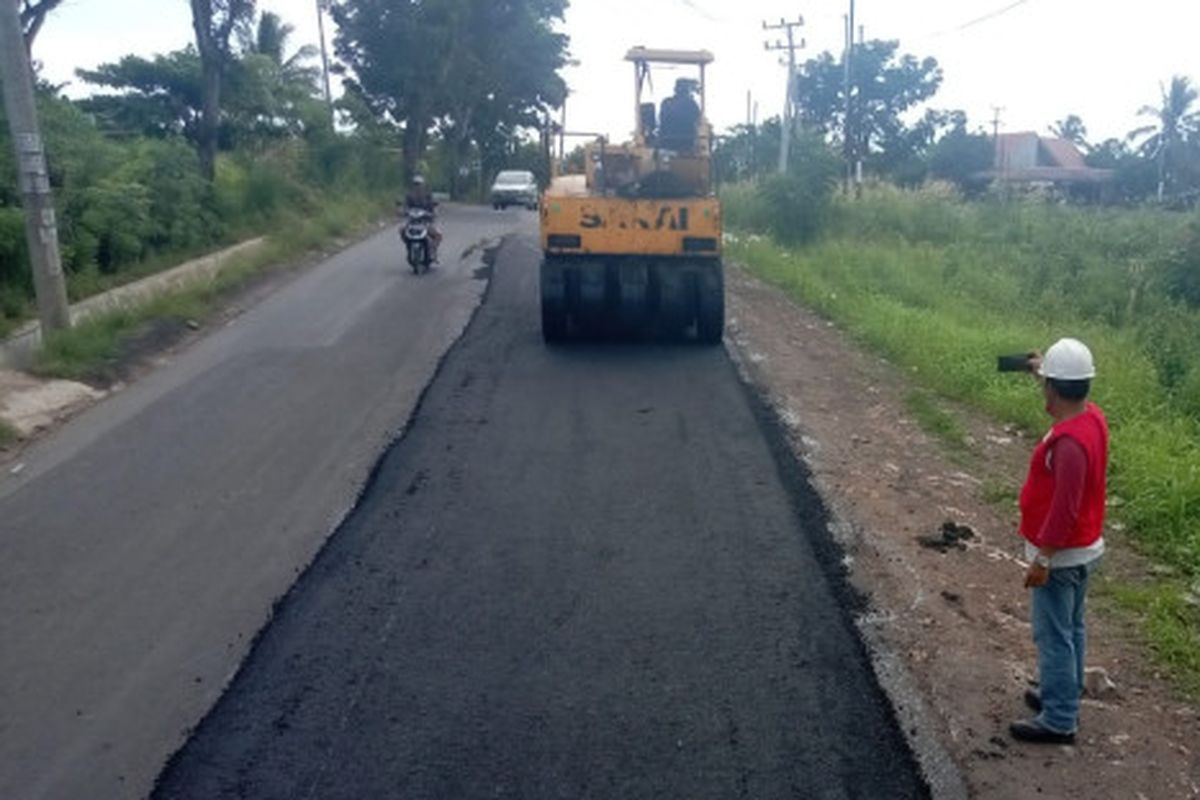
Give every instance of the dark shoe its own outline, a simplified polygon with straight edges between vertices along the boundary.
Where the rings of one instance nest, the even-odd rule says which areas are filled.
[[[1074,744],[1076,737],[1075,733],[1061,733],[1045,728],[1035,719],[1013,722],[1010,726],[1010,732],[1014,739],[1025,742],[1044,744]]]
[[[1037,713],[1042,712],[1042,703],[1039,690],[1034,688],[1028,688],[1024,694],[1024,703],[1028,708]],[[1080,692],[1081,699],[1085,696],[1085,692]]]

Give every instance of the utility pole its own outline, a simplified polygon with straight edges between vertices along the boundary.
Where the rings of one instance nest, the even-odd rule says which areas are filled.
[[[324,13],[328,11],[330,0],[316,0],[317,17],[322,63],[324,94],[332,125],[334,121],[334,112],[330,81],[330,71],[324,23]]]
[[[565,139],[567,120],[567,103],[569,96],[569,89],[564,93],[562,106],[560,112],[561,113],[559,127],[558,157],[561,162],[565,162]]]
[[[993,114],[992,124],[994,153],[993,158],[993,173],[996,177],[996,183],[1003,190],[1002,197],[1007,199],[1009,161],[1008,155],[1003,148],[999,136],[999,132],[1002,119],[1002,113],[1006,107],[992,106]]]
[[[869,148],[868,135],[862,130],[856,131],[857,138],[855,146],[855,154],[854,177],[856,198],[861,197],[863,181],[863,159]],[[862,51],[865,41],[865,33],[864,26],[860,24],[858,28],[858,48]],[[865,126],[858,126],[864,129]]]
[[[26,232],[42,333],[70,328],[70,316],[59,248],[55,213],[46,164],[43,142],[39,132],[33,88],[33,75],[22,31],[16,0],[0,0],[0,79],[15,152],[19,186],[26,224]]]
[[[1006,107],[992,106],[993,114],[992,126],[993,130],[994,162],[993,168],[999,171],[1005,168],[1005,161],[1004,154],[1001,148],[999,137],[999,131],[1002,118],[1002,113]]]
[[[790,142],[794,125],[794,96],[796,67],[795,58],[795,50],[805,44],[802,38],[797,43],[794,30],[804,24],[803,17],[799,16],[792,23],[781,18],[778,24],[761,23],[764,31],[785,30],[787,39],[786,45],[781,41],[763,43],[767,51],[788,50],[787,70],[787,90],[781,122],[781,138],[779,162],[779,173],[786,173],[788,169]]]
[[[855,150],[853,141],[852,71],[852,61],[854,49],[855,0],[849,0],[849,9],[845,19],[844,83],[844,123],[843,137],[844,159],[846,163],[843,185],[843,192],[848,195],[853,174]]]

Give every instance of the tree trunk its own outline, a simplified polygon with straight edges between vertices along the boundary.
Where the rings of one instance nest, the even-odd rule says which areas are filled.
[[[418,164],[423,154],[424,146],[424,120],[415,114],[409,117],[405,122],[402,147],[403,175],[405,186],[410,185],[413,178],[417,173]]]
[[[203,97],[202,116],[200,121],[198,142],[199,156],[202,173],[207,181],[213,182],[215,178],[215,164],[218,146],[220,115],[221,67],[211,59],[203,59]]]
[[[1165,136],[1160,145],[1160,149],[1158,161],[1158,174],[1157,197],[1157,202],[1161,205],[1164,200],[1166,180],[1166,171],[1167,141]]]

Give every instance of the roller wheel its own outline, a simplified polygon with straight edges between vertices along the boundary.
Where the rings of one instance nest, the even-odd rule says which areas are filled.
[[[567,337],[567,317],[565,311],[560,307],[554,307],[544,304],[542,308],[542,333],[544,342],[548,344],[562,343]]]
[[[724,297],[723,276],[721,267],[717,265],[701,277],[699,283],[699,293],[697,305],[697,339],[701,344],[716,345],[722,343],[724,328]]]
[[[567,339],[568,331],[568,318],[566,306],[565,288],[560,275],[555,275],[553,267],[543,264],[541,278],[541,318],[543,341],[548,344],[561,343]]]

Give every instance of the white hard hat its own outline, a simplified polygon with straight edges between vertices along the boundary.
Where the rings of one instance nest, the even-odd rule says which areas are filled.
[[[1063,338],[1052,345],[1042,359],[1039,374],[1044,377],[1061,380],[1085,380],[1094,378],[1096,373],[1092,354],[1088,347],[1078,340],[1071,338]]]
[[[425,182],[425,178],[421,175],[417,174],[412,179],[412,183],[416,185],[423,185]]]

